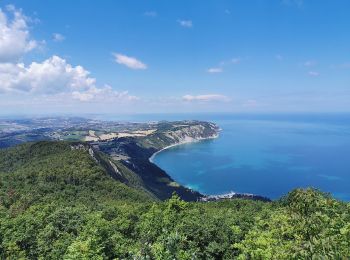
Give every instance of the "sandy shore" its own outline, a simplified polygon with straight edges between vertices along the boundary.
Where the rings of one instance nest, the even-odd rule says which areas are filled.
[[[153,160],[156,155],[161,152],[172,147],[173,147],[185,144],[193,143],[202,141],[212,139],[218,138],[219,136],[219,134],[217,134],[206,138],[201,138],[193,139],[189,141],[184,141],[174,144],[167,146],[158,151],[153,154],[152,155],[149,159],[150,162],[153,163],[155,162]]]

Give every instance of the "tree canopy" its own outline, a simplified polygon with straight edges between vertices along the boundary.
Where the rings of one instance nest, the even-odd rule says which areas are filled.
[[[350,204],[333,199],[330,195],[311,188],[294,190],[278,201],[266,202],[239,199],[214,202],[184,202],[175,193],[169,200],[161,202],[140,189],[130,187],[111,178],[103,167],[95,162],[85,150],[73,150],[67,142],[42,142],[23,145],[0,151],[0,259],[7,259],[346,259],[350,257]]]

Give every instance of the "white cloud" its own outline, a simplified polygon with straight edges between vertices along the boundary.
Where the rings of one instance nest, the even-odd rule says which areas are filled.
[[[53,41],[57,42],[61,42],[65,40],[65,38],[62,34],[56,33],[55,33],[52,35]]]
[[[206,71],[209,73],[219,73],[223,72],[223,69],[218,67],[214,67],[216,68],[210,68]]]
[[[210,73],[220,73],[224,71],[224,69],[223,68],[230,65],[236,65],[240,63],[241,61],[241,59],[237,57],[236,58],[232,58],[229,60],[221,61],[217,67],[213,67],[208,69],[207,72]]]
[[[177,21],[182,27],[191,28],[193,27],[193,24],[191,20],[179,20]]]
[[[320,73],[315,71],[310,71],[308,72],[309,76],[316,77],[320,75]]]
[[[121,54],[117,53],[113,53],[114,58],[115,56],[115,61],[119,64],[125,65],[126,66],[132,69],[147,69],[147,65],[143,63],[139,60],[133,57],[131,57]]]
[[[157,16],[157,12],[153,11],[147,11],[143,14],[146,16],[152,17],[156,17]]]
[[[67,61],[57,56],[53,56],[41,63],[33,62],[28,66],[26,66],[22,63],[4,63],[0,64],[0,80],[2,83],[0,86],[0,90],[7,91],[16,91],[40,93],[55,93],[80,89],[86,89],[95,85],[96,79],[89,77],[90,73],[81,66],[74,67],[66,62]]]
[[[219,94],[207,94],[205,95],[195,95],[197,96],[189,95],[184,95],[182,98],[184,101],[191,102],[195,101],[204,102],[223,101],[225,102],[230,101],[230,98],[226,96]]]
[[[241,58],[235,57],[236,58],[232,58],[229,60],[225,60],[220,62],[220,66],[227,66],[232,64],[236,65],[240,63],[241,62]]]
[[[6,7],[7,13],[0,8],[0,93],[4,93],[4,96],[11,96],[29,100],[36,104],[41,102],[45,103],[60,104],[67,103],[76,104],[77,100],[81,101],[98,102],[102,104],[106,102],[126,102],[138,100],[138,97],[129,95],[127,91],[118,92],[108,85],[101,87],[96,87],[96,79],[90,76],[90,72],[85,69],[81,66],[73,66],[64,59],[58,56],[53,56],[41,62],[32,62],[27,65],[18,61],[21,58],[28,52],[41,45],[31,39],[28,24],[31,20],[22,14],[22,11],[17,9],[14,6],[10,5]],[[64,41],[64,36],[55,32],[52,36],[54,41]],[[143,64],[134,63],[129,66],[142,67]]]
[[[96,87],[96,79],[89,76],[90,72],[86,70],[81,66],[73,66],[63,59],[57,56],[53,56],[41,63],[33,62],[27,66],[22,63],[0,63],[0,91],[4,92],[27,93],[63,97],[62,101],[71,97],[71,98],[82,101],[99,101],[103,102],[112,101],[130,101],[137,100],[137,97],[129,95],[128,92],[116,92],[111,86]]]
[[[23,15],[21,10],[17,9],[12,5],[8,5],[6,9],[8,11],[6,12],[0,9],[0,62],[8,62],[16,60],[20,58],[24,54],[38,47],[38,43],[34,40],[31,39],[27,23],[31,20],[24,15]]]

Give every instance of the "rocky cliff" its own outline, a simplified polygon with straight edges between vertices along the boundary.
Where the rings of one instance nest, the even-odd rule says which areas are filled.
[[[160,199],[167,199],[175,192],[182,198],[189,201],[196,201],[203,197],[199,192],[189,189],[177,183],[164,171],[150,161],[149,158],[156,153],[167,147],[183,143],[192,142],[217,137],[219,132],[218,126],[212,123],[197,121],[181,121],[177,122],[158,122],[157,129],[154,133],[144,137],[132,137],[116,139],[109,142],[103,142],[98,145],[98,149],[104,153],[109,155],[114,158],[114,162],[119,171],[128,179],[127,184],[144,188]]]

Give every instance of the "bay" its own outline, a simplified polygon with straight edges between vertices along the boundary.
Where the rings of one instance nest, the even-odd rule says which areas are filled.
[[[220,194],[232,191],[257,194],[274,199],[278,198],[295,188],[304,187],[313,187],[329,193],[338,198],[346,201],[350,201],[350,116],[341,114],[337,115],[232,115],[198,115],[197,119],[204,119],[216,122],[222,129],[219,138],[205,141],[177,146],[158,153],[153,160],[159,167],[163,169],[176,181],[183,185],[199,191],[205,194]]]

